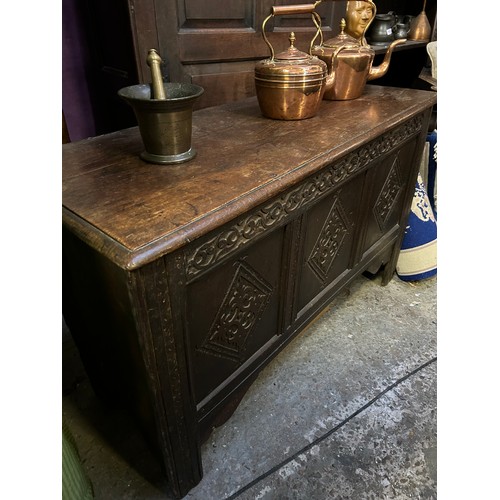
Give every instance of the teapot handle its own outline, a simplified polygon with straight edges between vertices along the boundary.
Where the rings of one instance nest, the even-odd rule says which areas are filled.
[[[265,18],[262,24],[262,35],[271,52],[271,59],[274,59],[274,50],[265,33],[265,26],[268,20],[275,16],[311,13],[314,24],[316,25],[318,30],[310,45],[310,51],[312,50],[313,42],[321,31],[320,25],[318,23],[317,18],[321,23],[321,18],[315,11],[316,6],[323,1],[319,0],[312,4],[284,5],[271,7],[271,14]]]

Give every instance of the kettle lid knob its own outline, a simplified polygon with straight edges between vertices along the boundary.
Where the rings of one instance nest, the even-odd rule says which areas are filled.
[[[340,35],[344,35],[344,31],[346,27],[346,22],[344,18],[342,18],[340,22]]]

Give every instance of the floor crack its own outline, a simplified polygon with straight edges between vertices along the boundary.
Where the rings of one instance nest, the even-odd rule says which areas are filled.
[[[422,370],[437,361],[437,357],[434,357],[407,374],[400,378],[355,411],[341,422],[325,433],[284,460],[256,478],[225,499],[226,500],[233,500],[252,487],[297,458],[298,456],[307,452],[312,448],[329,437],[335,432],[340,429],[350,421],[361,413],[366,410],[386,394],[398,386],[402,383]]]

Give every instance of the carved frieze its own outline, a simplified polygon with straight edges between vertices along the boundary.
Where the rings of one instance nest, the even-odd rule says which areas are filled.
[[[241,218],[232,225],[200,245],[191,249],[187,255],[187,278],[192,279],[202,272],[236,251],[271,229],[290,219],[296,211],[314,202],[320,197],[334,190],[338,184],[344,181],[364,168],[372,161],[394,149],[421,130],[424,115],[418,115],[396,129],[389,132],[359,148],[306,180],[301,184],[256,210],[252,213]]]

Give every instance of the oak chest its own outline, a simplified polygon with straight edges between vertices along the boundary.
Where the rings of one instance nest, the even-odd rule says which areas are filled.
[[[137,127],[63,146],[63,311],[97,394],[124,402],[133,410],[161,456],[175,495],[182,498],[202,477],[200,444],[213,427],[227,419],[258,372],[353,279],[364,271],[382,272],[385,284],[393,275],[410,206],[435,93],[368,85],[362,97],[352,101],[324,101],[317,116],[303,121],[278,121],[262,118],[256,98],[197,111],[193,117],[193,144],[199,155],[188,163],[169,166],[148,165],[138,158],[142,144]]]

